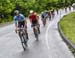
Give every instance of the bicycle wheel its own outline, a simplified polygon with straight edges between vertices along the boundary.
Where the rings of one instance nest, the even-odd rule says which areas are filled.
[[[20,34],[19,35],[21,42],[22,46],[25,52],[27,45],[26,47],[26,42],[24,38],[24,35]]]
[[[28,48],[27,41],[28,41],[27,36],[26,34],[23,34],[24,43],[27,49],[27,46]]]

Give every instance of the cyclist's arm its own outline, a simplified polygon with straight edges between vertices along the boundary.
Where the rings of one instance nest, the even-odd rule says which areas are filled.
[[[18,26],[18,21],[15,21],[15,31],[17,34]]]
[[[37,15],[37,20],[39,20],[39,15]]]
[[[29,19],[31,24],[32,26],[32,19]]]
[[[31,24],[32,26],[32,19],[30,18],[30,14],[28,17]]]
[[[18,28],[18,21],[15,21],[15,28]]]
[[[14,16],[13,20],[14,19],[15,26],[17,29],[18,25],[18,22],[16,18],[16,16]]]
[[[36,13],[35,13],[37,21],[39,19],[39,15]]]
[[[24,19],[24,27],[28,26],[27,25],[27,22],[25,18]]]

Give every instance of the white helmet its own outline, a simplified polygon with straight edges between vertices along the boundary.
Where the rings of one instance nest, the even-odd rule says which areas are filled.
[[[33,10],[30,10],[30,13],[33,13]]]
[[[19,11],[17,10],[14,11],[15,14],[19,14]]]

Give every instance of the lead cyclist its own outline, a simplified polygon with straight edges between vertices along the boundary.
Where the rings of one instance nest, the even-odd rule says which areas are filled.
[[[17,30],[18,32],[20,28],[23,27],[24,27],[24,29],[27,35],[27,39],[30,39],[28,38],[27,27],[27,23],[25,18],[23,14],[22,14],[17,10],[14,11],[15,17],[14,15],[15,27],[15,31],[17,34]]]

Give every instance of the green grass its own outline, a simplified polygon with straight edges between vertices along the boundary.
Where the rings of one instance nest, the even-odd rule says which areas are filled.
[[[59,23],[62,30],[66,37],[74,44],[75,44],[75,12],[73,12],[69,14],[64,16],[61,20],[60,23]]]

